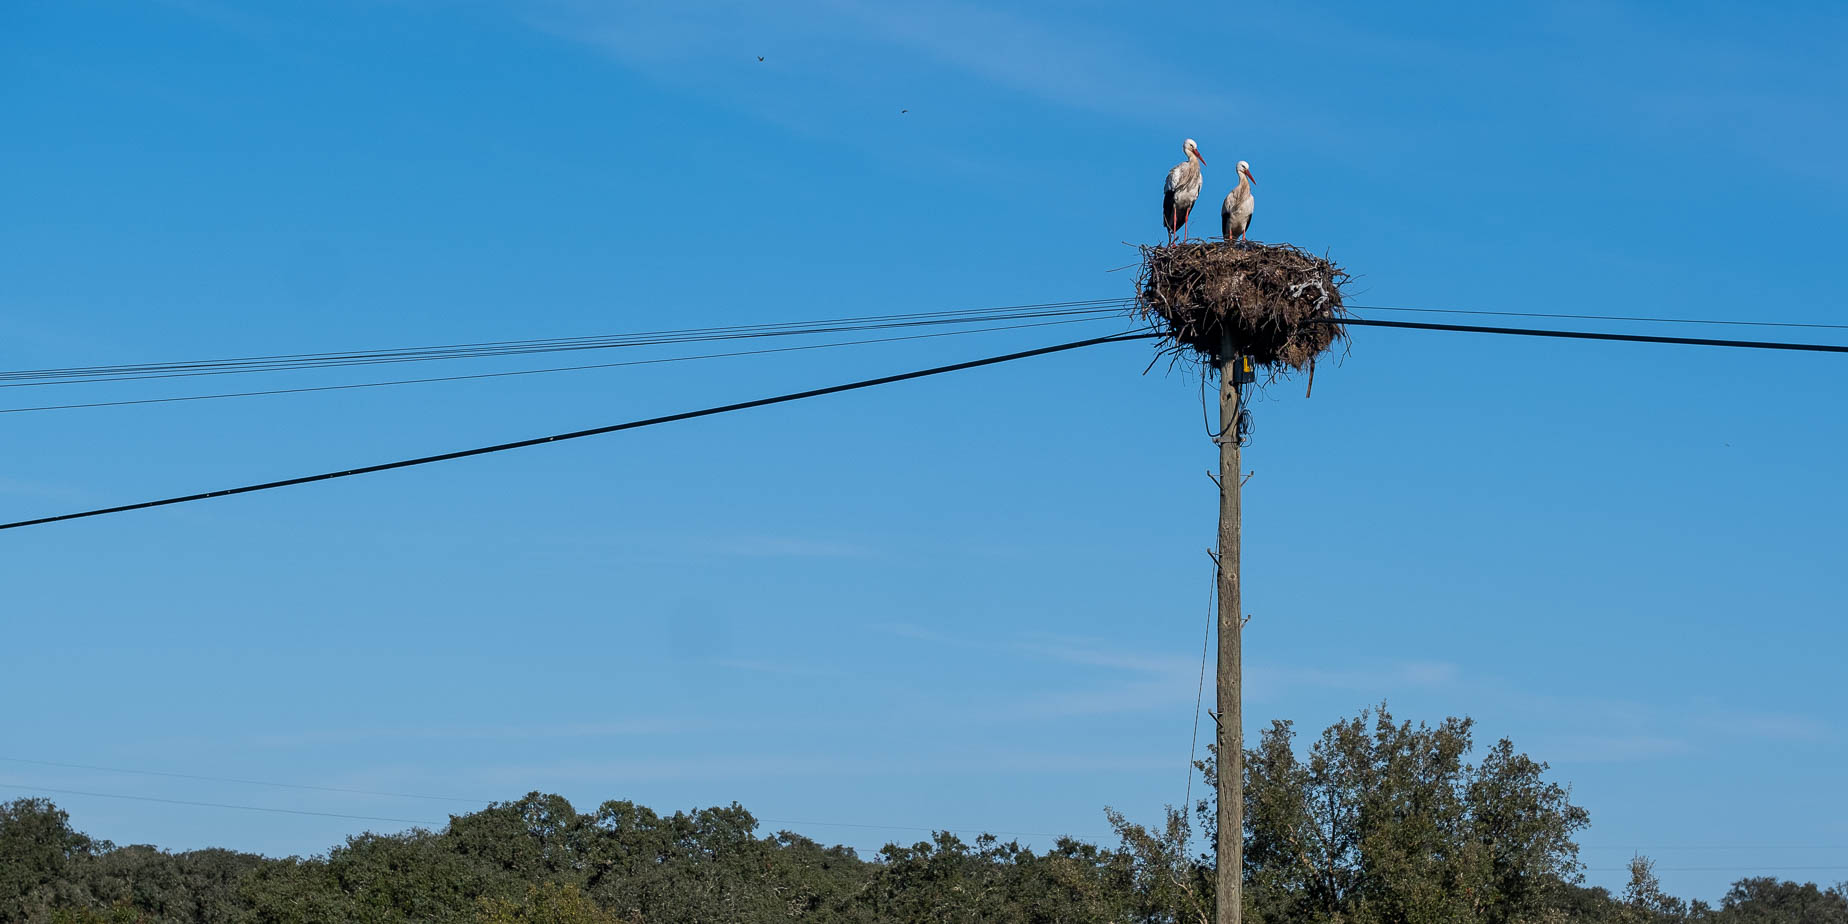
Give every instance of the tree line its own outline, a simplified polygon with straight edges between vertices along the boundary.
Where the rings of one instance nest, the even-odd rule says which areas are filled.
[[[621,800],[580,812],[561,796],[536,793],[452,818],[444,829],[361,834],[317,857],[271,858],[221,849],[169,852],[142,845],[119,847],[76,831],[66,813],[42,798],[0,803],[0,921],[39,924],[430,922],[462,924],[702,924],[706,922],[928,922],[1210,924],[1214,907],[1211,795],[1146,826],[1105,809],[1119,842],[1109,847],[1063,837],[1042,852],[987,835],[967,841],[945,831],[911,845],[889,844],[872,858],[788,832],[765,832],[739,804],[664,814]],[[1632,860],[1630,885],[1620,893],[1584,885],[1574,837],[1590,820],[1546,770],[1503,738],[1473,760],[1473,723],[1452,717],[1434,726],[1395,721],[1383,706],[1333,724],[1300,753],[1290,723],[1273,723],[1247,753],[1245,920],[1266,924],[1848,924],[1848,886],[1741,878],[1716,907],[1665,894],[1645,857]],[[1212,779],[1212,756],[1198,764]]]

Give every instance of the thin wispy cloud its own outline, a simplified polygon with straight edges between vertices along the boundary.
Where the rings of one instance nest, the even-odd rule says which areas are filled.
[[[991,718],[1005,720],[1028,718],[1095,716],[1168,710],[1193,703],[1200,691],[1202,666],[1199,651],[1143,651],[1106,639],[1044,635],[1021,638],[973,638],[906,624],[879,626],[882,632],[918,641],[961,648],[976,648],[1014,658],[1050,662],[1093,670],[1072,673],[1077,682],[1059,689],[1034,691],[986,713]],[[1304,666],[1248,665],[1244,671],[1249,697],[1256,702],[1310,689],[1362,692],[1367,697],[1389,696],[1406,690],[1444,687],[1457,683],[1463,672],[1457,664],[1430,661],[1402,661],[1343,668]]]
[[[785,558],[863,559],[876,557],[874,550],[868,546],[852,542],[791,536],[746,536],[713,541],[708,548],[718,554],[744,557]]]
[[[590,761],[513,765],[477,769],[473,775],[488,785],[517,786],[556,786],[562,783],[595,783],[610,787],[628,784],[657,782],[828,775],[860,775],[879,771],[879,762],[861,757],[817,755],[784,755],[751,753],[715,755],[654,755]]]
[[[1192,703],[1197,689],[1193,681],[1177,677],[1159,681],[1108,684],[1092,688],[1072,689],[1031,694],[992,712],[991,717],[1008,720],[1024,719],[1092,717],[1172,710]]]
[[[727,658],[716,658],[706,663],[722,671],[739,671],[789,677],[846,677],[861,676],[860,672],[783,660]]]
[[[865,36],[917,53],[930,60],[997,85],[1070,108],[1138,119],[1158,119],[1230,107],[1232,102],[1214,93],[1193,87],[1170,65],[1111,35],[1046,22],[992,7],[950,2],[866,2],[862,0],[830,0],[816,6],[836,11],[863,27]]]
[[[606,786],[671,781],[758,779],[774,777],[887,777],[899,775],[979,775],[995,773],[1059,773],[1132,772],[1173,767],[1173,759],[1108,754],[1015,750],[995,750],[954,754],[918,754],[886,753],[876,757],[803,754],[713,754],[693,756],[647,756],[606,760],[480,768],[471,775],[487,786],[520,786],[592,783]]]
[[[885,623],[873,627],[875,631],[902,638],[953,647],[984,650],[1014,657],[1140,673],[1164,674],[1193,669],[1190,665],[1197,665],[1197,658],[1157,652],[1136,652],[1110,640],[1042,633],[1023,636],[982,633],[956,633],[905,623]]]
[[[1141,653],[1089,640],[1068,639],[1063,641],[1038,643],[1029,642],[1018,645],[1019,650],[1050,660],[1070,664],[1106,668],[1115,670],[1163,676],[1191,675],[1197,671],[1198,656],[1163,653]]]
[[[1820,719],[1799,714],[1764,711],[1750,711],[1726,709],[1707,713],[1699,717],[1697,722],[1712,734],[1795,742],[1822,742],[1836,739],[1838,734],[1834,726]]]
[[[1788,711],[1736,708],[1713,700],[1657,705],[1618,695],[1601,695],[1594,691],[1565,695],[1512,687],[1493,677],[1478,677],[1458,684],[1476,704],[1490,704],[1493,710],[1520,715],[1529,726],[1539,730],[1539,743],[1523,742],[1533,752],[1558,762],[1615,763],[1746,746],[1756,742],[1825,743],[1840,740],[1840,731],[1832,724],[1816,717]],[[1559,729],[1558,737],[1548,738],[1546,729]]]
[[[1566,735],[1550,738],[1540,735],[1531,749],[1532,753],[1546,755],[1549,763],[1563,764],[1586,763],[1621,763],[1653,760],[1685,754],[1694,750],[1691,742],[1683,738],[1659,735]]]
[[[1094,670],[1074,672],[1085,683],[1075,687],[1031,694],[995,713],[1004,718],[1039,718],[1117,715],[1174,709],[1190,704],[1198,691],[1200,672],[1198,655],[1136,650],[1099,639],[1053,636],[1041,636],[1015,644],[1015,650],[1030,658]]]
[[[900,638],[931,643],[961,647],[993,648],[993,643],[931,629],[908,623],[884,623],[872,627],[875,631]]]
[[[875,74],[853,63],[876,64],[898,52],[916,66],[947,71],[1060,107],[1143,121],[1157,121],[1204,111],[1224,111],[1236,103],[1183,78],[1173,65],[1113,34],[973,4],[807,0],[769,6],[722,0],[696,0],[672,4],[598,4],[560,0],[536,0],[521,7],[529,23],[549,33],[599,47],[626,64],[663,79],[686,83],[708,78],[697,66],[764,54],[769,64],[842,86],[858,86],[890,79],[888,67]]]
[[[1395,692],[1444,686],[1458,682],[1462,672],[1458,665],[1446,662],[1424,661],[1397,661],[1377,664],[1335,668],[1314,666],[1258,665],[1247,667],[1244,676],[1254,698],[1276,697],[1304,689],[1358,691],[1372,697],[1389,696]]]
[[[251,744],[262,747],[284,748],[383,740],[499,740],[597,738],[674,735],[710,731],[718,725],[713,720],[659,717],[597,722],[532,725],[503,724],[474,726],[382,727],[309,730],[267,733],[250,737]]]

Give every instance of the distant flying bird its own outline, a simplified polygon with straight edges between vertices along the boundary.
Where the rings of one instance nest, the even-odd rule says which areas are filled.
[[[1204,163],[1194,140],[1190,138],[1184,141],[1183,149],[1187,159],[1169,171],[1165,182],[1163,210],[1164,214],[1164,225],[1168,233],[1170,245],[1174,242],[1176,232],[1180,231],[1182,240],[1186,240],[1186,226],[1191,209],[1197,200],[1203,183],[1201,167]]]
[[[1227,195],[1222,206],[1222,227],[1224,239],[1228,241],[1242,240],[1250,227],[1254,209],[1254,197],[1251,188],[1255,181],[1250,172],[1248,162],[1240,161],[1237,165],[1237,171],[1240,177],[1239,185]]]
[[[901,114],[905,114],[908,113],[908,109],[901,109]]]
[[[757,59],[760,63],[765,61],[765,57],[760,55],[761,56],[757,56]]]

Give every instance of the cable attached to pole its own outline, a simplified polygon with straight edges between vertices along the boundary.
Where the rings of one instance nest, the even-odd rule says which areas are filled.
[[[1480,333],[1586,340],[1673,344],[1796,351],[1848,353],[1848,345],[1681,337],[1578,331],[1498,327],[1395,321],[1344,317],[1326,320],[1321,323],[1405,329]]]
[[[349,469],[143,502],[0,524],[0,530],[12,529],[243,494],[441,462],[574,439],[611,433],[807,399],[1115,342],[1155,338],[1159,334],[1131,333],[1089,339],[799,392],[616,424]]]

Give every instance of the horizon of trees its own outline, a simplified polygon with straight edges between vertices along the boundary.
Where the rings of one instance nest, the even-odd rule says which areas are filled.
[[[988,835],[967,841],[945,831],[910,845],[888,844],[873,858],[785,831],[759,835],[757,819],[738,804],[665,814],[619,799],[581,813],[561,796],[537,793],[452,818],[444,829],[360,834],[318,856],[274,858],[215,848],[173,853],[146,845],[118,846],[85,835],[49,800],[28,798],[0,804],[0,921],[45,924],[424,922],[599,924],[654,922],[938,922],[1210,924],[1214,905],[1212,796],[1167,812],[1162,824],[1143,827],[1106,808],[1120,843],[1112,847],[1063,838],[1042,852]],[[1452,717],[1434,726],[1395,721],[1383,705],[1332,725],[1299,754],[1290,723],[1274,723],[1247,752],[1245,918],[1261,924],[1848,924],[1848,883],[1827,888],[1766,877],[1739,879],[1716,907],[1664,894],[1647,857],[1632,860],[1630,885],[1620,894],[1584,885],[1574,836],[1590,819],[1546,769],[1502,738],[1472,763],[1473,723]]]

